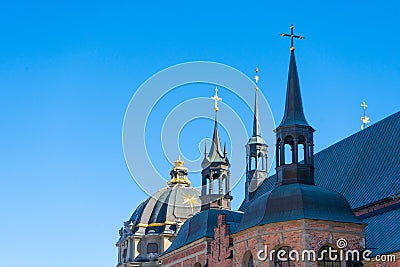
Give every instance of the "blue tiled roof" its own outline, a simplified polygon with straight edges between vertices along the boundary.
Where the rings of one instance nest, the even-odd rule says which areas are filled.
[[[211,210],[206,210],[196,214],[196,215],[189,219],[185,221],[178,233],[175,239],[171,245],[163,254],[165,254],[184,246],[191,243],[204,237],[214,237],[214,228],[217,227],[217,221],[218,215],[222,214],[226,214],[226,222],[230,227],[230,232],[233,233],[236,231],[239,224],[242,218],[243,214],[242,212],[228,210],[210,209]]]
[[[315,154],[315,184],[332,189],[344,195],[352,208],[356,209],[400,193],[400,111],[367,128],[354,134]],[[362,220],[368,224],[366,231],[367,248],[374,252],[372,256],[400,251],[400,208],[397,208]],[[254,194],[250,203],[275,188],[276,176],[274,175],[264,181]],[[243,203],[239,210],[245,210],[250,204]]]
[[[332,189],[344,195],[353,209],[361,207],[370,203],[384,199],[400,192],[400,111],[367,128],[354,134],[315,154],[315,183],[320,186]],[[252,200],[257,198],[274,188],[276,177],[273,175],[264,181],[254,194]],[[242,204],[241,211],[245,208],[246,204]]]
[[[367,248],[372,251],[372,256],[381,255],[395,252],[400,251],[400,229],[399,225],[400,221],[400,209],[396,209],[368,218],[364,219],[364,222],[368,224],[366,228],[366,234],[367,240],[366,244]]]

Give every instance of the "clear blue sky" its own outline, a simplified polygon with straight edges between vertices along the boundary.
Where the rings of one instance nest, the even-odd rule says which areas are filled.
[[[195,60],[217,61],[234,67],[252,77],[255,65],[261,69],[264,92],[276,119],[280,120],[282,115],[289,57],[289,41],[277,35],[294,23],[298,32],[308,38],[297,43],[297,58],[303,98],[307,119],[316,130],[317,151],[359,130],[361,112],[360,103],[365,100],[369,105],[368,111],[373,123],[399,110],[400,86],[400,56],[398,26],[399,1],[218,1],[178,2],[168,1],[135,3],[131,1],[102,2],[98,1],[17,1],[2,2],[0,21],[0,115],[1,121],[0,144],[0,266],[16,267],[28,263],[31,267],[116,266],[116,242],[119,228],[146,195],[135,185],[125,165],[121,142],[122,124],[125,110],[137,87],[154,73],[174,64]],[[238,189],[234,206],[238,206],[242,196]],[[211,135],[210,128],[203,135]]]

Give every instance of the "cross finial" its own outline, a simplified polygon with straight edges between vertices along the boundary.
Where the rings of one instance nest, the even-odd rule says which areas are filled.
[[[361,107],[362,107],[364,112],[364,116],[361,117],[362,124],[361,127],[362,130],[366,128],[367,126],[368,128],[368,123],[370,123],[370,120],[368,116],[366,116],[366,110],[368,106],[365,101],[361,103]]]
[[[362,106],[363,110],[366,110],[368,106],[365,101],[361,103],[361,108]]]
[[[216,87],[215,90],[215,96],[214,96],[210,98],[214,100],[214,111],[217,112],[218,112],[219,108],[218,107],[218,101],[222,101],[222,98],[219,98],[218,95],[218,87]]]
[[[301,35],[294,35],[294,26],[295,25],[291,24],[290,29],[291,29],[291,33],[290,34],[282,33],[281,32],[281,36],[286,37],[290,37],[291,39],[291,45],[290,49],[291,51],[295,50],[294,43],[294,38],[303,39],[305,39],[305,37]]]

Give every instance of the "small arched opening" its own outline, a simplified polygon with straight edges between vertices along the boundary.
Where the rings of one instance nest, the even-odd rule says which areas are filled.
[[[251,252],[249,251],[248,251],[244,254],[243,258],[242,267],[254,267],[254,260]]]
[[[273,258],[274,265],[272,266],[277,267],[294,267],[294,261],[290,259],[290,253],[292,250],[292,248],[288,246],[283,246],[278,249],[277,249],[275,254],[274,255],[274,260]]]

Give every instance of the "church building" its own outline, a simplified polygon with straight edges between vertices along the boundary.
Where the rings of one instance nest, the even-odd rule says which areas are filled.
[[[275,144],[267,144],[261,135],[259,119],[263,112],[258,110],[258,86],[255,87],[255,103],[252,135],[246,145],[246,164],[245,197],[238,211],[231,209],[230,168],[226,146],[222,148],[218,130],[218,105],[215,106],[215,121],[211,147],[205,153],[202,165],[202,187],[200,192],[191,187],[183,161],[177,160],[171,172],[171,179],[165,187],[139,205],[131,217],[120,230],[120,237],[117,243],[118,251],[118,267],[139,266],[161,266],[188,267],[213,266],[217,267],[246,266],[296,267],[305,266],[339,267],[378,266],[400,266],[400,111],[393,115],[319,152],[314,155],[314,129],[308,122],[304,113],[295,56],[294,38],[304,38],[293,34],[293,25],[290,34],[281,34],[291,38],[290,57],[284,116],[275,131],[276,137]],[[353,251],[363,252],[372,251],[368,255],[372,260],[381,255],[393,255],[390,261],[376,261],[353,257],[347,258],[342,257]],[[276,174],[268,176],[267,165],[269,146],[276,157]],[[302,258],[303,251],[314,252],[314,258]],[[257,69],[255,80],[258,85]]]

